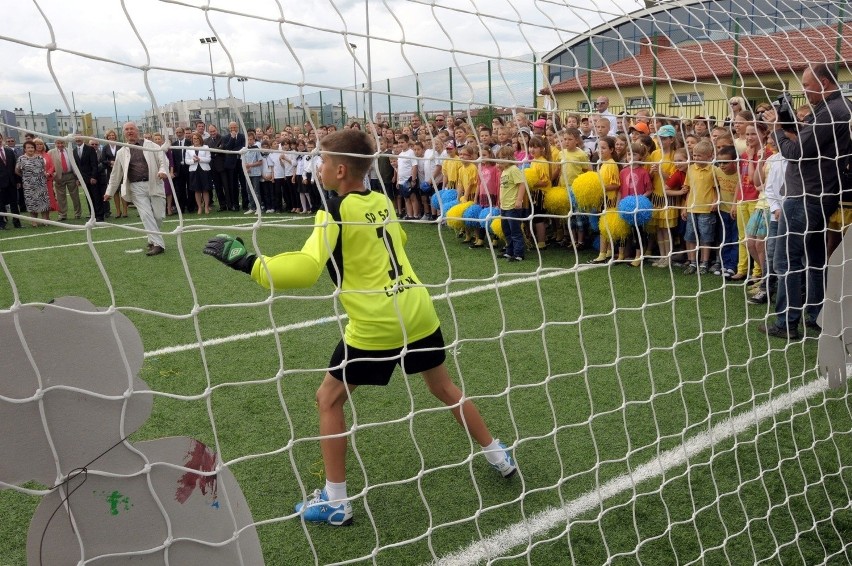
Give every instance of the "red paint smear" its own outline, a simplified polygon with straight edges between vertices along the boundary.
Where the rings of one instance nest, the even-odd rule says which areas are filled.
[[[215,500],[217,496],[216,475],[205,476],[186,471],[178,480],[178,488],[174,498],[181,504],[185,503],[197,487],[204,496],[209,492]],[[203,472],[209,472],[215,469],[216,454],[208,449],[204,444],[196,440],[192,440],[190,449],[186,455],[185,467]]]

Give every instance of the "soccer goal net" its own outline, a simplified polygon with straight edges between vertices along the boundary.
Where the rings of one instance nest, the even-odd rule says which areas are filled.
[[[846,228],[852,217],[839,194],[850,152],[850,8],[845,0],[682,0],[654,2],[587,0],[232,2],[221,0],[134,0],[91,3],[25,0],[4,12],[0,43],[6,60],[0,102],[0,413],[0,564],[491,564],[845,564],[851,559],[852,419],[846,391]],[[352,316],[370,320],[374,285],[335,286],[343,256],[357,257],[358,248],[328,241],[332,279],[270,291],[201,252],[218,233],[241,238],[248,254],[271,256],[300,249],[316,230],[361,228],[372,223],[390,256],[388,297],[427,289],[442,329],[448,372],[511,459],[496,466],[467,417],[456,427],[452,411],[419,375],[396,369],[386,387],[358,387],[345,396],[343,433],[325,434],[320,417],[327,399],[317,395]],[[350,127],[369,132],[377,152],[363,185],[388,196],[383,215],[340,222],[328,211],[334,172],[322,163],[348,151],[321,155],[323,137]],[[345,501],[328,495],[342,483],[327,474],[345,440]],[[394,245],[401,249],[419,279],[403,279]],[[229,239],[225,260],[244,256]]]

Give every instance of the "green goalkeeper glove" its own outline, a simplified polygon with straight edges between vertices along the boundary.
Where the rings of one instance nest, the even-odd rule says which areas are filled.
[[[226,234],[219,234],[208,241],[203,251],[204,254],[212,256],[234,269],[250,274],[256,259],[256,254],[249,254],[242,239],[238,237],[233,237]]]

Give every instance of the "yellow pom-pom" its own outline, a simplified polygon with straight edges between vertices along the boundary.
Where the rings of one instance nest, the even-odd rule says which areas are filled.
[[[467,202],[456,204],[447,211],[446,215],[447,221],[447,225],[454,230],[460,230],[464,229],[465,225],[463,218],[462,218],[464,211],[474,204],[472,200]]]
[[[623,220],[617,210],[613,209],[608,209],[600,218],[599,226],[600,232],[602,237],[606,237],[612,241],[618,241],[627,238],[631,232],[631,228],[629,224]]]
[[[505,238],[502,227],[502,222],[500,218],[496,218],[492,220],[490,228],[496,238],[500,240],[505,240]]]
[[[545,209],[548,213],[566,217],[571,210],[571,205],[567,189],[563,186],[558,186],[545,190],[544,197],[543,203]]]
[[[591,210],[600,210],[604,197],[604,187],[600,176],[595,172],[589,171],[578,176],[573,183],[572,188],[578,207],[582,209]]]
[[[529,168],[524,169],[524,174],[527,184],[531,190],[535,190],[535,186],[540,180],[536,170],[531,167],[527,167]]]

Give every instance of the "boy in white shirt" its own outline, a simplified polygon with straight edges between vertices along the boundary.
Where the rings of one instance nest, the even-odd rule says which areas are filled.
[[[425,211],[423,216],[424,220],[430,221],[436,219],[440,212],[431,207],[431,198],[436,189],[440,188],[442,163],[441,148],[442,145],[439,138],[436,137],[432,139],[432,147],[424,150],[419,173],[419,177],[422,196],[423,210]]]
[[[404,202],[406,215],[402,220],[416,220],[420,215],[419,187],[417,187],[418,171],[418,161],[414,151],[410,146],[408,136],[403,133],[400,137],[401,151],[398,156],[397,175],[397,179],[398,191]]]

